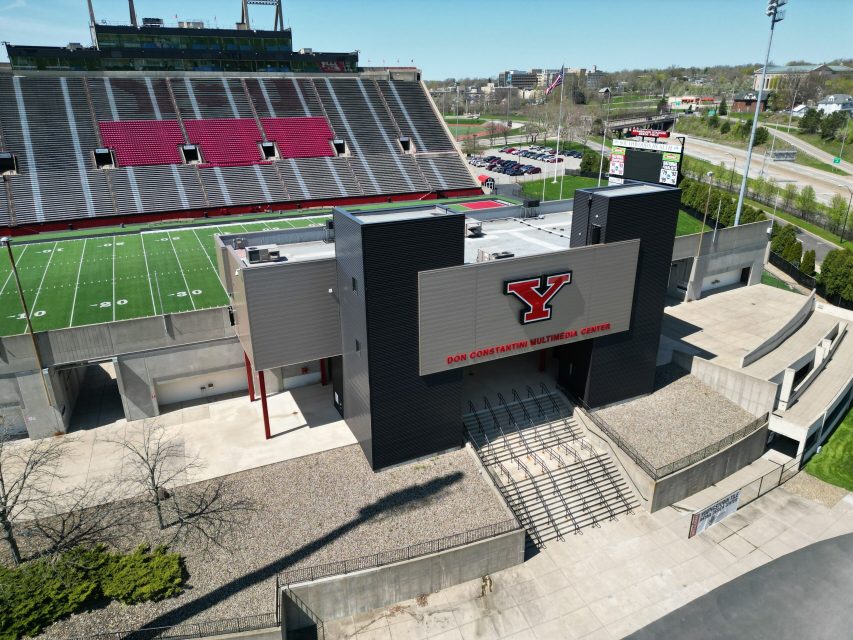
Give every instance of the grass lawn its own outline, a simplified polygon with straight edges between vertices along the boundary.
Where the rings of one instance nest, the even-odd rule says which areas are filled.
[[[761,282],[766,285],[767,285],[789,291],[798,292],[795,288],[767,271],[762,272]]]
[[[698,220],[685,211],[680,210],[679,213],[676,232],[676,236],[688,235],[691,234],[698,233],[703,230],[703,225],[701,221]],[[706,225],[704,228],[705,231],[712,229]]]
[[[843,488],[849,491],[853,491],[853,410],[850,410],[844,419],[826,443],[821,447],[821,452],[813,456],[804,468],[808,473],[826,482]]]
[[[461,124],[478,125],[483,124],[487,121],[482,118],[477,118],[449,116],[445,116],[445,121],[449,124]]]
[[[530,197],[539,198],[543,198],[543,181],[545,186],[545,193],[544,200],[550,201],[559,199],[561,194],[560,191],[562,181],[562,199],[568,199],[573,198],[576,189],[583,188],[593,187],[597,186],[597,179],[580,176],[566,176],[562,177],[558,177],[556,184],[552,176],[541,180],[531,181],[522,183],[523,192]],[[606,186],[606,180],[603,179],[601,184]]]

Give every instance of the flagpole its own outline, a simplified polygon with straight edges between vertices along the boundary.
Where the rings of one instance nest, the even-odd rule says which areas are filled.
[[[555,168],[553,182],[555,185],[557,181],[557,166],[560,163],[556,161],[559,156],[561,132],[563,96],[564,92],[563,90],[564,82],[564,64],[560,71],[560,96],[558,122],[557,141],[555,160]]]
[[[564,172],[564,176],[560,183],[559,199],[562,200],[565,171]],[[567,123],[568,134],[567,136],[570,140],[571,136],[571,132],[570,128]],[[573,98],[573,91],[570,99],[569,110],[570,110]],[[562,86],[561,88],[561,105],[562,103]],[[565,77],[563,77],[563,83],[565,83]]]

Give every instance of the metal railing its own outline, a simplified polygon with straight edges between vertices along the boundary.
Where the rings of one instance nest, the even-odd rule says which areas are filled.
[[[657,480],[690,466],[729,446],[756,431],[767,424],[769,417],[767,413],[757,418],[742,428],[697,451],[665,465],[656,467],[641,454],[637,449],[620,437],[618,433],[579,397],[567,392],[573,403],[580,407],[597,427],[652,479]]]
[[[518,529],[518,522],[514,518],[475,529],[389,551],[385,551],[355,558],[311,566],[285,570],[279,574],[279,581],[285,586],[332,576],[341,575],[405,561],[492,538]]]
[[[144,628],[136,630],[93,634],[82,637],[69,637],[64,640],[89,640],[93,639],[106,640],[180,640],[239,633],[258,630],[274,628],[279,627],[279,620],[276,612],[260,614],[236,618],[222,619],[192,623],[187,623],[171,626]]]
[[[798,266],[786,260],[776,253],[771,251],[768,258],[768,262],[795,280],[799,284],[810,289],[815,289],[818,285],[816,278],[807,274],[799,269]]]

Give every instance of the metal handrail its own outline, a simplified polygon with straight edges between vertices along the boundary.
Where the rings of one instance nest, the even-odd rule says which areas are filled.
[[[530,446],[525,436],[515,421],[511,413],[507,407],[506,403],[501,393],[497,394],[499,405],[506,411],[508,418],[508,425],[512,426],[522,443],[528,456],[533,458],[534,462],[539,465],[543,472],[547,472],[548,468],[544,461]],[[488,401],[485,397],[484,400]]]
[[[587,463],[589,460],[581,460],[580,463],[584,472],[585,472],[588,483],[594,487],[599,497],[599,504],[603,504],[607,509],[610,515],[609,520],[616,518],[612,508],[605,498],[600,486],[594,479]],[[587,508],[586,494],[582,491],[580,493],[584,509],[591,515],[593,521],[592,526],[595,527],[599,526],[595,514]],[[522,409],[525,416],[532,422],[523,404]],[[514,397],[520,401],[520,398],[513,388]]]
[[[566,500],[559,488],[555,479],[551,471],[540,457],[531,449],[523,432],[520,428],[510,410],[501,392],[497,394],[499,403],[504,409],[510,422],[517,432],[529,454],[533,456],[539,463],[551,482],[553,489],[560,499],[564,507],[567,517],[571,520],[575,530],[575,534],[579,533],[580,529],[573,514],[570,509]],[[545,505],[547,510],[547,503]]]
[[[510,482],[515,493],[515,498],[512,502],[519,505],[524,512],[525,517],[531,529],[529,532],[538,548],[544,548],[544,543],[541,536],[536,528],[526,503],[521,497],[520,490],[515,480],[508,469],[501,462],[497,462],[496,465],[506,476]]]
[[[568,419],[563,415],[556,398],[548,387],[544,383],[540,383],[542,391],[551,402],[553,406],[554,411],[567,426],[571,429],[571,425],[568,423]],[[595,453],[591,446],[581,436],[580,441],[580,445],[582,449],[586,449],[590,455],[595,455]],[[579,440],[573,430],[573,441]]]
[[[551,446],[546,444],[542,436],[537,427],[542,425],[537,425],[529,414],[525,406],[516,389],[514,387],[512,390],[513,401],[521,410],[523,416],[527,421],[531,428],[536,439],[543,450],[547,451],[549,456],[552,460],[557,461],[560,467],[565,466],[565,462],[558,452],[553,451]],[[549,436],[553,439],[559,440],[554,431],[550,421],[546,424],[549,428]]]
[[[510,447],[510,452],[517,464],[525,473],[530,480],[532,485],[544,508],[549,521],[557,534],[558,539],[563,539],[558,526],[540,490],[535,481],[534,476],[520,458],[512,454],[512,450]],[[497,417],[487,397],[484,397],[484,405],[489,412],[495,424],[499,430],[506,444],[508,441]]]
[[[572,455],[576,463],[580,461],[580,456],[574,448],[570,446],[557,436],[558,447],[561,447],[566,454]],[[526,388],[528,392],[528,399],[532,398],[537,407],[540,416],[544,418],[548,418],[538,398],[531,387],[527,384]],[[576,440],[577,437],[570,425],[568,425],[564,419],[564,424],[566,424],[569,432],[572,436],[572,440]],[[549,427],[553,435],[553,429],[554,421],[549,419]]]
[[[317,640],[325,640],[325,628],[323,620],[311,609],[307,605],[304,601],[300,598],[288,587],[284,587],[281,593],[286,593],[289,598],[304,612],[314,623],[317,630]],[[278,593],[276,597],[280,597]],[[281,624],[284,624],[283,619]]]
[[[493,450],[493,446],[479,418],[476,408],[470,400],[468,401],[469,409],[469,415],[473,416],[479,429],[485,440],[494,463],[497,462],[497,457]],[[466,426],[466,430],[469,434],[469,439],[474,440],[470,436],[470,431],[468,431]]]

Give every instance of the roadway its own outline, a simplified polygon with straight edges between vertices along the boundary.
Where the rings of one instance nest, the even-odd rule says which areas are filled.
[[[627,637],[631,640],[657,640],[683,638],[694,640],[716,640],[722,638],[748,638],[756,640],[798,640],[804,638],[815,640],[850,638],[853,625],[853,609],[850,605],[853,592],[853,535],[848,534],[819,542],[782,556],[715,589]]]

